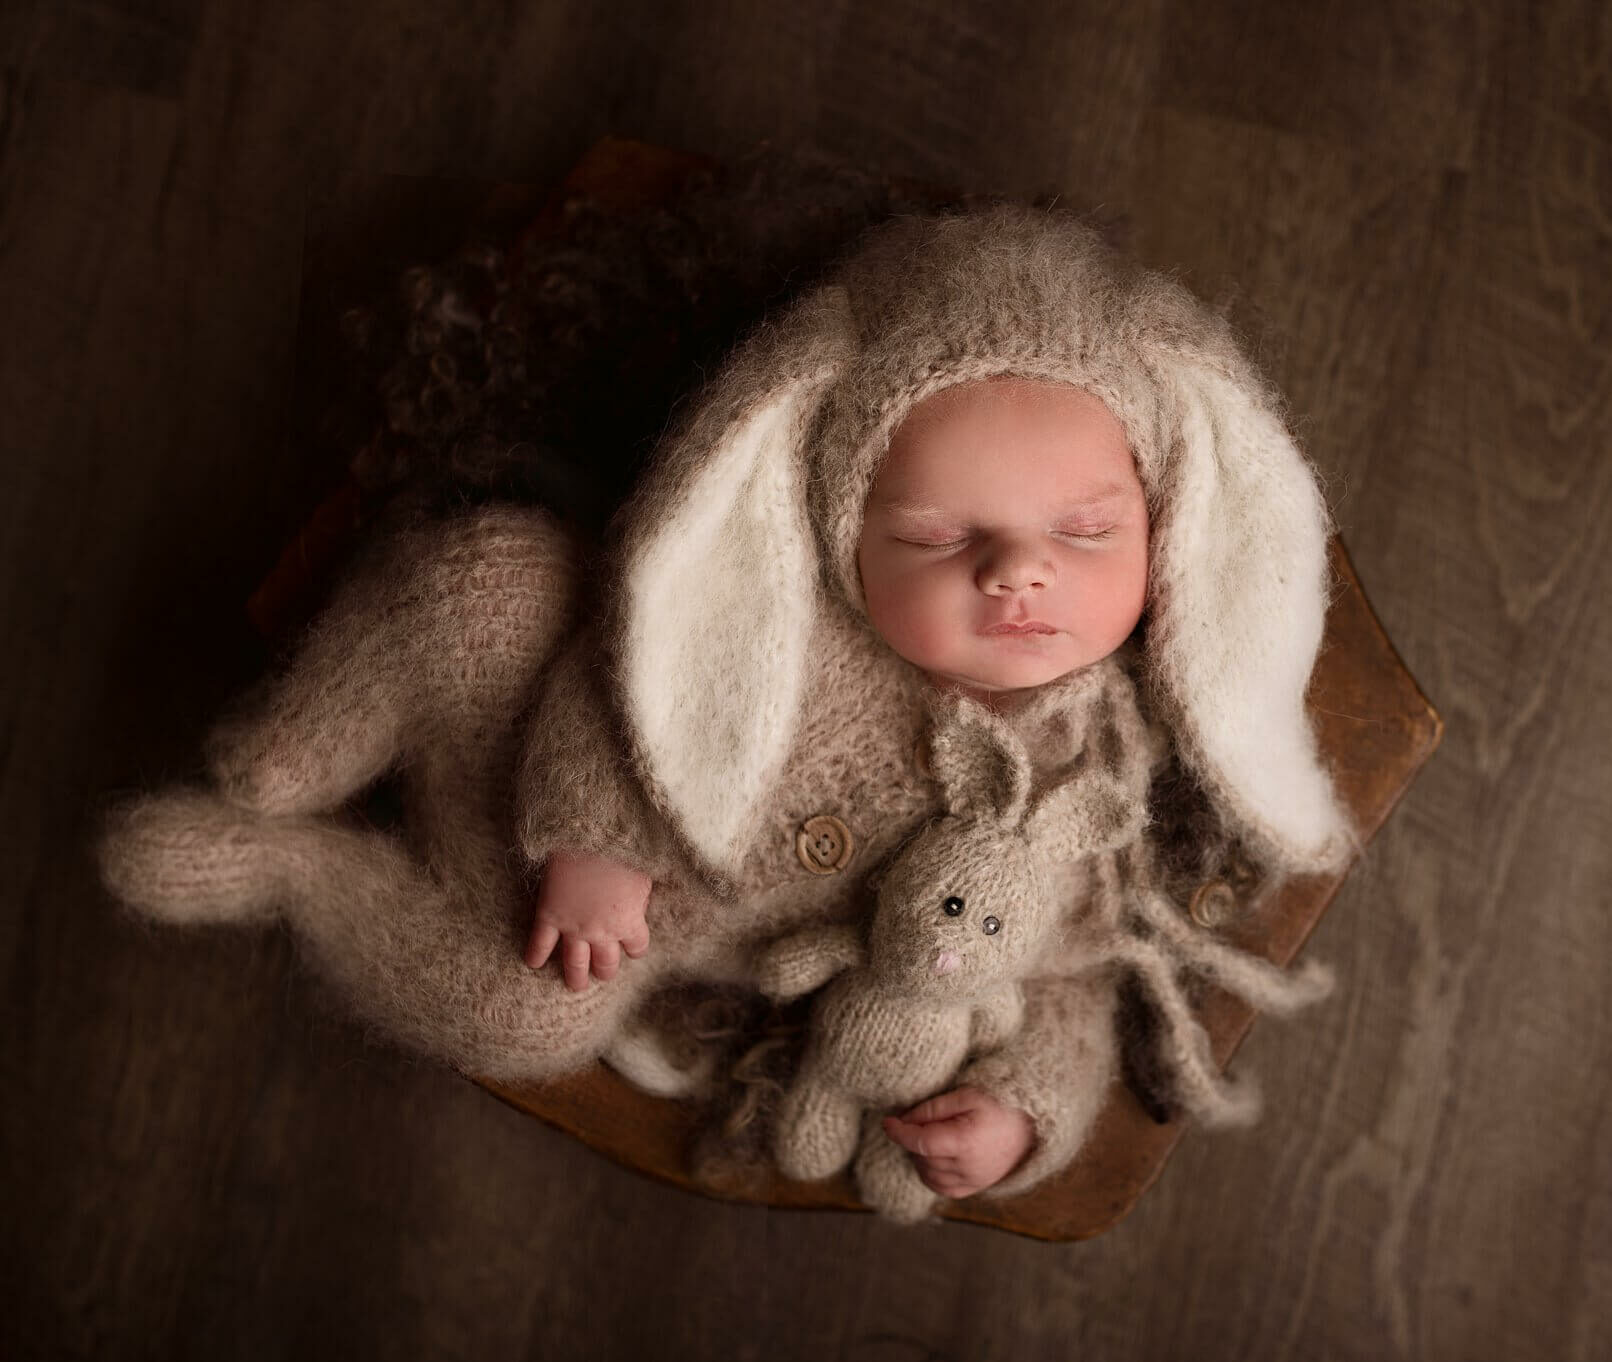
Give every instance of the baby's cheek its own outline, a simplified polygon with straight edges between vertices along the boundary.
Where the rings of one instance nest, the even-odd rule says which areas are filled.
[[[897,580],[864,577],[864,594],[867,601],[870,621],[887,644],[905,659],[919,666],[932,666],[944,656],[953,630],[948,626],[944,595],[922,576],[909,574]]]
[[[1060,595],[1072,635],[1083,640],[1096,656],[1107,655],[1130,635],[1140,617],[1145,602],[1146,558],[1119,554],[1076,562],[1060,582]]]
[[[891,613],[879,631],[885,642],[896,652],[908,661],[922,668],[933,668],[939,661],[943,650],[941,646],[943,635],[918,608],[915,602],[908,601],[905,609]]]

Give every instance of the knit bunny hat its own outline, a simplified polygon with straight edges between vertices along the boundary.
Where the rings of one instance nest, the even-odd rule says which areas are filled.
[[[856,557],[865,502],[894,430],[912,406],[943,387],[1003,375],[1075,385],[1102,399],[1125,430],[1148,501],[1151,525],[1143,678],[1188,767],[1254,853],[1279,870],[1321,870],[1340,864],[1354,840],[1318,753],[1303,702],[1328,604],[1328,515],[1314,475],[1284,426],[1277,398],[1241,352],[1228,326],[1174,282],[1118,256],[1091,230],[1064,216],[1014,206],[949,217],[899,219],[873,231],[829,279],[748,340],[692,408],[680,434],[668,442],[620,519],[613,635],[624,725],[653,797],[709,868],[725,875],[741,858],[795,735],[813,623],[829,592],[862,609]]]

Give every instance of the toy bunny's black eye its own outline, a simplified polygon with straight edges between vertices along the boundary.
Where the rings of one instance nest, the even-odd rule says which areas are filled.
[[[961,897],[952,896],[945,899],[943,903],[943,908],[946,914],[954,917],[963,913],[965,906],[964,901]]]
[[[983,932],[988,935],[993,935],[999,932],[1001,924],[998,918],[994,916],[988,916],[983,919],[981,924]]]

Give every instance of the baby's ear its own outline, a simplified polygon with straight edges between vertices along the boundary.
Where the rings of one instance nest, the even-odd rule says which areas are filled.
[[[932,774],[941,785],[947,810],[954,814],[985,815],[1015,827],[1024,813],[1031,784],[1031,768],[1028,754],[1017,736],[1000,717],[978,703],[955,696],[937,696],[929,702],[932,725],[929,741],[929,758]]]
[[[843,370],[853,340],[845,290],[822,287],[751,338],[697,403],[685,432],[663,450],[620,520],[620,582],[613,636],[625,726],[652,795],[697,852],[720,873],[731,871],[745,846],[763,798],[793,742],[819,588],[815,542],[805,511],[806,441],[824,394]]]
[[[1328,514],[1314,474],[1294,443],[1265,387],[1251,374],[1207,356],[1175,356],[1167,369],[1176,417],[1175,439],[1162,472],[1162,510],[1154,528],[1147,655],[1152,684],[1171,713],[1183,754],[1206,787],[1269,857],[1291,868],[1319,868],[1339,862],[1351,843],[1350,832],[1318,753],[1303,701],[1322,635],[1329,594]]]

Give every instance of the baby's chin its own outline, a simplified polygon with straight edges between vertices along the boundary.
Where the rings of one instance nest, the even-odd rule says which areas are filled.
[[[982,697],[1035,688],[1056,680],[1092,662],[1074,649],[1065,647],[1036,654],[1026,650],[1004,655],[971,656],[955,660],[950,665],[927,669],[937,682]]]

